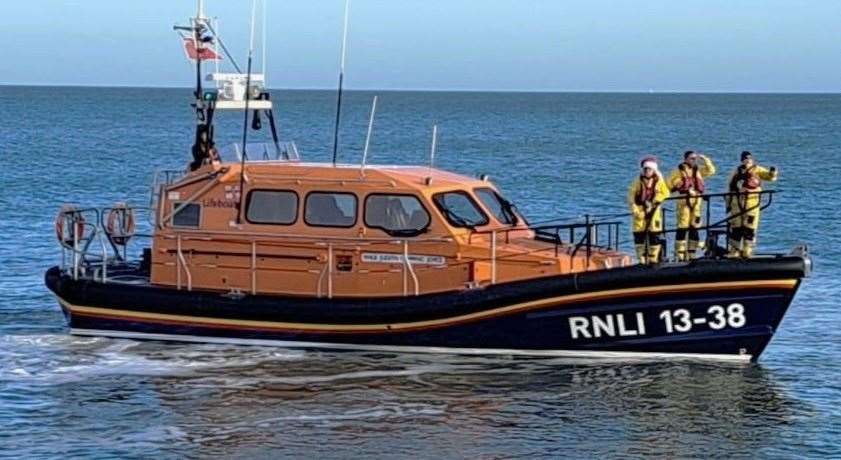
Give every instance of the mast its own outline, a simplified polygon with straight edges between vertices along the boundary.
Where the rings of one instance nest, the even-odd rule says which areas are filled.
[[[280,156],[280,145],[273,112],[273,105],[269,93],[265,89],[265,73],[259,74],[253,73],[255,64],[254,60],[257,5],[257,0],[252,0],[250,38],[249,36],[247,72],[243,72],[219,35],[215,24],[216,20],[205,16],[203,0],[198,0],[195,16],[190,18],[188,25],[174,27],[182,40],[188,60],[195,61],[196,80],[194,93],[195,101],[192,105],[196,111],[196,122],[195,139],[192,150],[193,160],[189,169],[196,170],[210,157],[218,158],[214,153],[214,118],[218,110],[242,110],[244,114],[242,134],[242,156],[239,161],[244,165],[248,158],[248,134],[249,116],[252,116],[251,128],[258,131],[261,127],[259,112],[263,111],[268,117],[271,129],[272,140],[276,154]],[[206,80],[215,82],[215,88],[204,88],[202,69],[204,61],[216,61],[215,72],[208,75]],[[236,73],[220,72],[219,59],[228,58]],[[266,17],[262,21],[262,40],[264,48],[261,60],[265,71],[266,59],[265,45],[266,27]],[[265,0],[262,0],[261,12],[265,13]],[[221,53],[217,52],[217,46],[221,49]],[[253,117],[248,111],[254,111]]]
[[[345,68],[346,50],[348,23],[348,19],[350,0],[346,0],[345,4],[343,30],[343,35],[341,49],[341,54],[339,78],[338,83],[337,100],[333,143],[332,162],[334,166],[336,166],[338,143],[341,108],[344,70]]]
[[[202,64],[201,53],[203,46],[201,34],[201,22],[203,18],[203,0],[198,0],[197,14],[193,25],[194,37],[194,41],[197,52],[196,65],[196,87],[195,94],[197,101],[197,109],[202,109],[202,97],[201,95],[202,89],[201,74],[202,76],[201,66]]]
[[[176,30],[189,31],[195,50],[195,88],[194,93],[195,101],[194,105],[196,113],[196,124],[194,142],[192,149],[193,160],[189,169],[194,170],[201,166],[201,162],[208,156],[212,134],[210,127],[210,113],[203,100],[202,71],[202,55],[204,47],[204,39],[203,34],[207,21],[204,15],[204,7],[203,0],[197,0],[197,7],[196,16],[192,19],[189,27],[174,26]]]
[[[249,102],[251,98],[251,77],[253,56],[256,7],[257,0],[252,0],[251,26],[248,55],[245,93],[244,108],[244,116],[242,138],[242,145],[241,166],[239,186],[239,199],[237,207],[237,224],[241,224],[242,211],[242,207],[244,195],[245,165],[247,156],[247,139],[249,115]]]

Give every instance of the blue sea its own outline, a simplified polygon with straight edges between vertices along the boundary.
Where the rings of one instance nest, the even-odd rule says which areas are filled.
[[[709,181],[709,189],[721,191],[742,150],[751,150],[760,162],[781,171],[774,205],[764,213],[759,243],[762,252],[788,252],[795,244],[808,243],[816,264],[760,363],[744,365],[682,362],[620,362],[314,351],[70,337],[55,300],[43,285],[43,271],[61,261],[52,222],[61,203],[107,206],[119,200],[146,206],[153,170],[186,166],[194,123],[190,89],[0,87],[0,456],[19,458],[61,457],[116,458],[248,457],[343,458],[365,456],[389,458],[601,458],[605,457],[730,458],[841,457],[841,172],[841,95],[729,94],[574,94],[431,92],[381,92],[369,157],[371,163],[428,164],[432,125],[438,124],[440,135],[436,166],[471,175],[487,173],[532,221],[624,212],[625,193],[643,154],[657,154],[666,170],[675,166],[687,148],[703,151],[716,161],[721,173]],[[330,161],[335,94],[327,91],[275,91],[281,138],[294,141],[307,161]],[[339,162],[360,162],[372,92],[350,91],[344,101]],[[240,140],[242,119],[232,114],[221,118],[216,142],[222,145]]]

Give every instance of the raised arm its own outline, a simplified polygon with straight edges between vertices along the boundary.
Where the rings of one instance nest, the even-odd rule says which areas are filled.
[[[772,182],[777,180],[778,176],[778,172],[776,168],[772,167],[768,169],[761,166],[757,166],[755,172],[761,180],[770,181]]]
[[[717,171],[716,167],[714,163],[710,158],[705,155],[700,156],[703,162],[703,166],[699,167],[699,171],[702,177],[707,177],[715,175]]]

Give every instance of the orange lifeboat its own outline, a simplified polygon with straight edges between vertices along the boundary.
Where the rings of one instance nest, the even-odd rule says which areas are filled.
[[[563,224],[532,225],[492,182],[427,167],[322,164],[301,162],[296,147],[278,141],[270,95],[250,75],[214,74],[217,90],[204,91],[200,81],[196,93],[197,126],[191,166],[186,171],[159,174],[153,188],[149,233],[137,232],[134,209],[123,204],[107,210],[65,208],[55,223],[65,262],[46,271],[46,284],[55,294],[74,334],[152,339],[351,349],[517,354],[588,357],[757,359],[772,337],[811,264],[804,248],[789,254],[734,261],[719,257],[713,240],[727,229],[726,221],[705,228],[709,243],[706,258],[641,267],[620,249],[620,221],[592,219]],[[226,110],[260,112],[268,121],[273,139],[259,148],[245,142],[230,152],[215,146],[213,116]],[[185,30],[197,65],[215,53],[201,47],[213,42],[200,14]],[[113,247],[89,244],[105,235]]]

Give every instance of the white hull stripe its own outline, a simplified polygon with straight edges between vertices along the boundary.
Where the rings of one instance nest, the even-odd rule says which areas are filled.
[[[534,350],[512,349],[433,347],[333,343],[255,339],[168,334],[105,330],[71,328],[71,334],[83,336],[93,336],[132,339],[224,344],[294,348],[315,348],[326,349],[408,353],[426,353],[480,355],[508,355],[617,360],[653,360],[657,359],[704,360],[747,362],[751,360],[751,355],[743,354],[717,354],[683,353],[596,351],[566,350]]]

